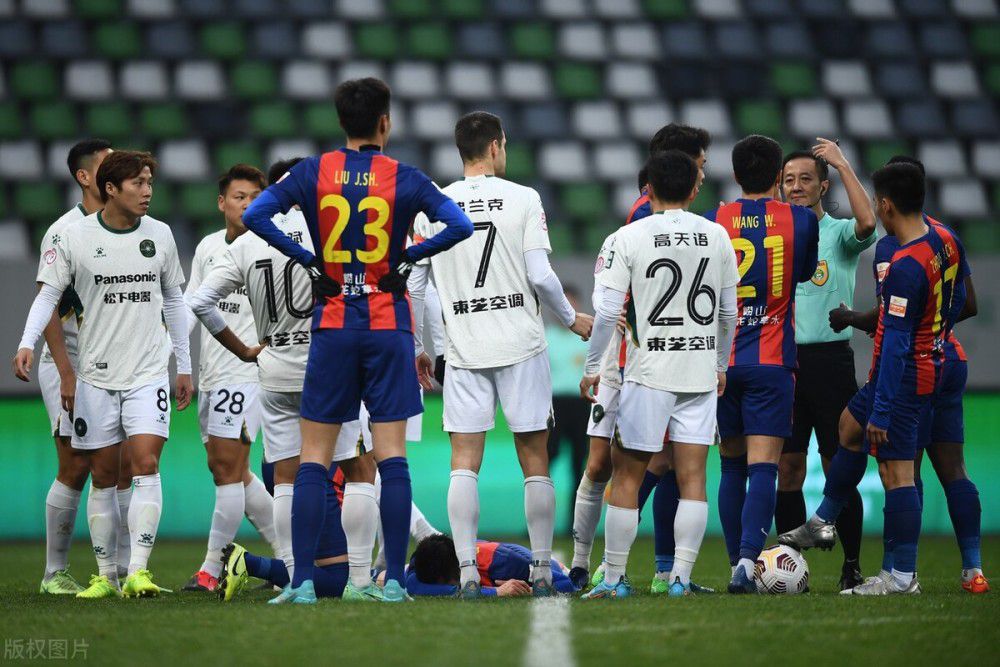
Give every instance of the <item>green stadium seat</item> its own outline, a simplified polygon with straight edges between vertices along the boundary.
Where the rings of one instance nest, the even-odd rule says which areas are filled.
[[[613,216],[606,216],[602,218],[579,218],[575,220],[576,225],[575,252],[584,254],[588,257],[596,256],[604,241],[618,227],[619,223]]]
[[[274,66],[266,62],[239,62],[234,65],[231,75],[231,88],[238,97],[251,99],[272,99],[278,94],[279,86],[278,76]]]
[[[391,16],[404,20],[413,19],[423,19],[431,17],[435,12],[431,0],[390,0],[388,10]]]
[[[507,177],[516,182],[523,182],[533,180],[536,174],[534,157],[528,145],[516,143],[508,143],[506,147],[507,158],[506,169]]]
[[[344,135],[335,110],[329,102],[321,102],[307,105],[303,112],[303,124],[308,135],[316,139],[325,141],[340,140]]]
[[[78,131],[77,115],[72,105],[65,102],[50,102],[36,105],[31,109],[31,123],[36,137],[47,140],[68,138],[77,135]]]
[[[355,37],[355,41],[359,53],[362,57],[383,60],[393,59],[399,52],[399,36],[394,26],[386,23],[376,23],[372,24],[365,24],[358,27]]]
[[[89,135],[106,138],[110,140],[132,136],[133,120],[132,115],[127,105],[116,102],[91,104],[86,111],[86,125]]]
[[[168,183],[158,179],[154,184],[154,188],[153,195],[148,213],[152,217],[162,221],[170,217],[174,210],[176,201],[173,189]]]
[[[562,97],[575,99],[586,98],[595,98],[601,95],[603,88],[600,70],[595,66],[578,63],[562,63],[556,67],[554,78],[556,91]]]
[[[5,218],[9,213],[8,209],[6,193],[4,188],[0,186],[0,219]],[[37,247],[36,243],[33,247]]]
[[[14,201],[19,215],[27,219],[54,222],[64,211],[64,196],[59,186],[51,182],[31,182],[20,184],[16,187]]]
[[[864,151],[864,164],[867,172],[871,173],[885,165],[885,164],[892,156],[902,154],[910,154],[911,150],[910,146],[906,143],[897,141],[886,141],[882,142],[872,142],[867,145]]]
[[[219,216],[217,205],[218,190],[215,183],[190,183],[180,186],[179,204],[181,213],[188,217],[203,220]]]
[[[971,41],[974,51],[981,56],[989,57],[995,59],[1000,57],[1000,23],[994,23],[982,25],[973,25],[971,31]]]
[[[116,18],[120,17],[123,9],[121,0],[77,0],[73,3],[75,6],[75,13],[82,18],[93,19],[99,19]]]
[[[265,167],[263,156],[258,145],[254,142],[226,142],[219,144],[216,148],[214,156],[214,168],[217,173],[222,173],[235,163],[245,163]]]
[[[995,98],[1000,96],[1000,64],[992,64],[986,68],[983,78],[983,81],[988,93],[992,95]]]
[[[992,190],[992,208],[995,210],[1000,210],[1000,183],[994,183]],[[994,220],[991,224],[997,227],[997,223]]]
[[[454,19],[476,19],[484,16],[486,13],[483,0],[441,0],[441,13],[445,16]]]
[[[22,136],[23,126],[17,105],[11,102],[4,102],[0,104],[0,139],[14,139]]]
[[[668,20],[686,17],[688,14],[688,8],[686,0],[644,0],[643,5],[646,14],[651,18],[659,20]]]
[[[451,33],[445,25],[440,23],[426,23],[413,26],[409,32],[409,51],[413,56],[424,59],[443,60],[448,58],[452,55],[453,49]]]
[[[598,220],[606,215],[608,207],[608,193],[603,185],[591,183],[567,184],[562,190],[560,199],[562,211],[574,218],[592,220]]]
[[[550,223],[548,228],[549,238],[553,253],[556,255],[561,255],[570,254],[576,251],[575,245],[576,235],[572,227],[564,222],[554,225]]]
[[[818,86],[816,75],[813,69],[810,65],[802,63],[777,63],[771,66],[771,81],[773,89],[779,94],[785,97],[806,97],[818,95],[822,91]]]
[[[515,25],[511,32],[511,45],[516,56],[520,58],[535,59],[552,59],[555,54],[555,36],[549,25],[542,23]]]
[[[175,104],[164,104],[160,105],[151,105],[143,108],[140,115],[143,132],[151,138],[156,139],[166,139],[183,137],[189,133],[189,123],[185,111],[182,106]]]
[[[59,95],[60,87],[55,68],[51,63],[35,61],[17,63],[11,68],[10,79],[10,90],[14,98],[29,99],[49,99]]]
[[[739,102],[736,110],[735,119],[738,127],[743,134],[759,133],[769,136],[776,136],[784,133],[784,125],[781,108],[776,102],[769,100],[745,100]]]
[[[720,200],[720,196],[718,186],[715,181],[705,180],[703,182],[698,195],[690,207],[691,212],[703,213],[717,208]]]
[[[93,42],[96,52],[102,57],[114,59],[128,59],[140,56],[141,48],[141,38],[137,27],[134,23],[120,22],[116,23],[104,23],[97,25],[94,31]]]
[[[294,112],[291,104],[284,102],[274,102],[257,105],[250,111],[250,127],[253,135],[268,138],[286,137],[294,135],[297,130],[297,125]]]
[[[201,48],[207,56],[220,59],[235,59],[240,57],[244,54],[246,47],[242,26],[236,23],[208,23],[201,30]]]
[[[961,234],[963,242],[970,254],[976,255],[995,254],[1000,253],[1000,227],[995,220],[987,219],[966,221],[961,227]],[[994,192],[994,208],[996,208],[996,202],[1000,197],[1000,193],[995,187]]]

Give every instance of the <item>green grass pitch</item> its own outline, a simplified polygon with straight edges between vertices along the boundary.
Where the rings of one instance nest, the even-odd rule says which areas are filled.
[[[1000,591],[973,597],[958,587],[959,557],[952,539],[930,536],[920,543],[920,577],[925,595],[907,598],[846,599],[835,594],[841,554],[808,552],[813,593],[795,597],[733,597],[723,594],[671,601],[645,593],[652,573],[652,542],[641,538],[633,549],[630,574],[640,594],[618,602],[569,600],[558,612],[569,615],[560,623],[538,622],[556,611],[527,599],[464,601],[426,598],[407,605],[348,604],[326,599],[315,607],[268,607],[269,592],[248,592],[231,604],[222,604],[212,595],[177,592],[157,599],[84,601],[36,594],[45,548],[39,543],[0,543],[0,633],[5,645],[5,662],[11,661],[19,641],[55,639],[86,643],[86,661],[101,665],[171,664],[177,667],[201,665],[514,665],[546,663],[546,667],[560,667],[560,663],[583,665],[739,665],[773,664],[822,665],[998,665],[997,643],[1000,638]],[[203,557],[203,542],[162,541],[155,547],[151,567],[159,584],[179,590]],[[721,539],[707,539],[695,573],[697,582],[722,589],[727,581],[728,568]],[[72,554],[73,571],[81,580],[94,565],[85,540],[76,539]],[[881,546],[877,539],[866,539],[862,561],[868,574],[878,566]],[[983,553],[986,565],[1000,561],[1000,537],[985,538]],[[571,542],[558,539],[555,550],[570,554]]]

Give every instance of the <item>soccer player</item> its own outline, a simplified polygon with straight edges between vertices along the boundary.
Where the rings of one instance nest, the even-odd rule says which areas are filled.
[[[876,210],[888,233],[894,236],[899,245],[881,279],[880,309],[869,382],[851,400],[840,421],[840,447],[828,471],[823,502],[807,523],[778,537],[780,542],[796,548],[831,547],[837,538],[834,523],[846,503],[847,495],[863,478],[869,453],[876,457],[886,494],[884,540],[891,553],[891,577],[871,577],[864,583],[841,593],[860,595],[917,594],[921,590],[916,576],[917,548],[921,519],[921,503],[914,476],[914,462],[919,444],[921,415],[930,408],[943,361],[943,343],[965,296],[956,287],[963,279],[964,252],[956,236],[942,225],[926,225],[922,211],[925,189],[924,173],[914,164],[890,164],[873,173]]]
[[[591,444],[586,470],[581,479],[574,511],[574,555],[571,577],[582,586],[588,576],[590,554],[601,511],[605,486],[611,474],[610,444],[617,412],[622,372],[633,350],[628,338],[616,332],[612,341],[618,352],[608,352],[601,374],[601,390],[597,394],[598,401],[592,409],[588,427]],[[675,474],[672,470],[670,440],[666,437],[663,451],[653,456],[639,490],[639,513],[655,488],[653,506],[656,573],[650,587],[654,594],[666,593],[669,585],[668,577],[673,565],[673,524],[679,496]],[[698,187],[704,179],[704,168],[711,139],[706,129],[671,123],[659,129],[649,142],[649,156],[669,150],[679,150],[694,159],[699,168]],[[632,206],[625,225],[651,215],[646,172],[641,169],[638,179],[640,196]],[[607,240],[595,267],[595,274],[606,265]],[[595,586],[603,579],[604,567],[603,562],[594,575],[592,582]],[[595,281],[594,309],[600,304],[599,282]],[[693,584],[693,590],[707,592],[712,590]]]
[[[605,526],[606,577],[586,595],[585,599],[626,597],[632,592],[625,575],[629,551],[636,535],[638,522],[638,490],[652,454],[663,449],[664,433],[669,432],[680,493],[674,525],[676,543],[669,596],[691,595],[690,578],[708,520],[705,473],[708,446],[714,444],[717,396],[725,388],[728,354],[735,331],[737,275],[734,252],[722,228],[685,210],[696,197],[699,170],[693,159],[677,150],[652,156],[646,164],[653,214],[616,232],[606,266],[598,279],[605,289],[597,316],[580,390],[583,397],[593,402],[590,392],[598,384],[600,367],[627,293],[630,289],[636,315],[632,334],[636,358],[626,366],[617,422],[616,446],[612,450],[613,473]]]
[[[794,305],[796,284],[811,280],[817,265],[818,225],[816,214],[808,208],[776,201],[782,169],[782,149],[775,140],[759,135],[750,135],[734,145],[732,160],[735,178],[742,190],[742,197],[705,215],[726,230],[739,259],[737,332],[727,374],[726,390],[719,400],[718,417],[722,474],[719,491],[719,511],[733,573],[728,589],[733,594],[756,592],[752,576],[757,557],[763,547],[774,516],[778,464],[784,440],[791,436],[796,355]]]
[[[177,367],[176,393],[178,410],[188,407],[192,391],[185,307],[180,286],[184,280],[173,236],[168,225],[147,216],[157,162],[147,153],[120,150],[105,157],[97,171],[97,182],[104,208],[64,230],[53,261],[39,277],[44,284],[32,305],[14,365],[17,376],[27,380],[35,342],[67,287],[74,285],[86,316],[79,329],[79,364],[74,410],[73,447],[87,454],[92,482],[87,514],[99,573],[77,597],[156,596],[160,591],[147,567],[163,505],[158,463],[168,433],[170,416],[168,363],[172,344]],[[120,445],[130,450],[134,492],[128,515],[131,549],[127,578],[119,591],[116,560],[119,513],[115,495],[118,478]]]
[[[837,144],[819,137],[812,151],[798,151],[785,156],[782,171],[782,191],[786,202],[811,208],[819,220],[818,265],[810,281],[799,284],[796,289],[795,331],[798,365],[796,377],[792,437],[785,441],[780,460],[775,515],[776,533],[781,534],[806,522],[806,510],[802,488],[806,473],[806,455],[812,434],[815,430],[824,472],[838,447],[838,425],[841,412],[857,390],[853,350],[850,346],[851,331],[834,332],[829,326],[828,313],[839,305],[853,303],[859,254],[876,242],[876,221],[870,198]],[[863,509],[861,494],[854,490],[837,524],[844,552],[840,589],[847,589],[863,582],[859,560],[861,544]],[[838,220],[823,209],[823,198],[830,189],[829,166],[838,172],[845,187],[854,217]]]
[[[215,591],[221,569],[222,549],[234,539],[244,514],[272,546],[276,547],[273,518],[273,500],[262,482],[249,469],[250,446],[256,438],[260,425],[259,386],[256,366],[242,361],[209,335],[206,329],[201,338],[198,408],[200,429],[215,487],[216,496],[206,555],[199,570],[183,588],[190,591]],[[220,261],[227,247],[246,231],[240,217],[250,203],[266,186],[265,177],[256,167],[237,163],[219,178],[218,208],[223,215],[225,227],[206,236],[197,246],[192,264],[191,276],[185,291],[186,296],[193,295],[216,261]],[[218,306],[226,323],[240,339],[251,339],[255,335],[253,314],[244,289],[235,291],[219,301]],[[188,321],[191,329],[199,322],[192,312]]]
[[[296,478],[294,547],[296,560],[307,563],[291,582],[295,590],[309,580],[315,538],[323,523],[322,486],[341,424],[358,420],[362,397],[371,416],[375,453],[383,486],[381,519],[387,558],[387,581],[382,599],[393,603],[407,600],[403,579],[412,495],[405,445],[406,419],[422,412],[415,362],[411,316],[404,276],[415,262],[440,252],[472,235],[472,225],[466,215],[421,172],[382,153],[391,131],[389,86],[378,79],[369,78],[342,82],[334,93],[338,119],[348,138],[346,147],[298,162],[284,179],[266,189],[243,215],[246,227],[309,269],[317,296],[313,320],[313,335],[302,398],[302,461]],[[318,256],[287,238],[271,221],[272,215],[300,206]],[[420,211],[446,224],[447,230],[434,239],[405,248],[411,222]],[[345,513],[357,498],[347,497]],[[364,514],[372,517],[372,502]],[[355,549],[348,531],[349,548]],[[351,580],[360,585],[360,574]]]
[[[533,558],[533,594],[544,597],[553,591],[550,564],[555,514],[555,490],[549,474],[547,440],[552,411],[551,377],[539,303],[544,303],[566,327],[585,339],[589,336],[592,318],[573,309],[547,259],[550,248],[544,211],[537,192],[503,179],[506,164],[505,137],[500,118],[485,112],[474,112],[460,118],[455,127],[455,139],[463,164],[464,178],[443,189],[473,220],[475,238],[431,258],[429,267],[416,266],[409,282],[417,321],[417,341],[421,339],[424,290],[429,272],[434,274],[442,305],[447,341],[443,426],[451,437],[452,453],[448,502],[449,518],[460,566],[462,597],[478,598],[481,579],[475,558],[479,511],[478,477],[483,458],[486,432],[493,428],[498,401],[501,405],[512,433],[524,477],[524,507]],[[415,237],[433,241],[448,231],[444,225],[418,216],[414,229]],[[418,358],[425,384],[430,382],[432,362],[425,353]]]
[[[82,453],[72,449],[70,439],[72,434],[71,415],[76,385],[77,340],[82,308],[75,290],[71,287],[65,291],[44,332],[46,341],[38,368],[38,381],[50,422],[49,432],[54,436],[58,465],[57,474],[50,487],[45,503],[46,541],[46,561],[45,572],[39,588],[40,593],[74,595],[84,589],[68,572],[68,555],[81,494],[88,476],[88,458]],[[88,139],[75,144],[70,150],[67,161],[70,172],[81,191],[81,201],[58,219],[46,230],[41,243],[38,274],[39,287],[43,271],[55,262],[58,244],[66,227],[100,209],[102,205],[95,175],[101,162],[111,150],[111,143],[101,139]]]

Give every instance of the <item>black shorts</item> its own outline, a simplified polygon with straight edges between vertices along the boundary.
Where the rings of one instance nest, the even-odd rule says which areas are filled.
[[[856,378],[853,351],[848,341],[798,345],[798,365],[793,412],[792,438],[785,440],[783,453],[807,453],[811,435],[815,429],[820,455],[831,459],[840,444],[838,432],[840,415],[858,389]]]

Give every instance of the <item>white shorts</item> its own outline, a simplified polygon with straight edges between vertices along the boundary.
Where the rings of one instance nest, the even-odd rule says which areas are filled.
[[[132,436],[143,434],[167,438],[169,434],[170,408],[169,377],[165,375],[160,379],[129,390],[109,390],[100,388],[78,379],[75,399],[72,446],[77,449],[98,449],[119,443]]]
[[[72,423],[69,414],[62,409],[60,388],[61,384],[58,370],[55,363],[42,361],[38,365],[38,379],[42,396],[50,421],[50,434],[66,437],[73,435]]]
[[[650,388],[627,380],[622,389],[618,419],[618,430],[622,447],[628,449],[656,453],[663,449],[664,433],[668,431],[671,442],[711,445],[716,443],[716,416],[717,396],[714,390],[702,393],[677,393]]]
[[[259,385],[255,383],[240,383],[236,384],[220,386],[204,392],[199,392],[198,401],[199,424],[203,443],[207,442],[209,436],[236,440],[240,440],[249,445],[254,442],[260,429]]]
[[[596,397],[597,403],[592,405],[588,422],[587,436],[603,438],[610,440],[613,435],[618,416],[619,406],[620,388],[602,383],[598,385]]]
[[[260,388],[261,423],[264,437],[264,460],[273,463],[300,455],[302,447],[300,425],[301,392],[275,392]],[[358,420],[342,424],[340,433],[334,449],[333,461],[341,461],[351,459],[371,451],[371,437],[368,413],[362,403]]]
[[[545,351],[511,366],[481,369],[468,369],[447,367],[443,391],[443,423],[445,432],[476,433],[489,431],[494,427],[497,402],[501,405],[510,430],[515,433],[522,433],[547,430],[553,417],[551,379],[548,355]]]

